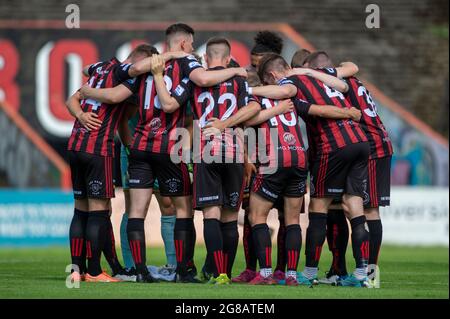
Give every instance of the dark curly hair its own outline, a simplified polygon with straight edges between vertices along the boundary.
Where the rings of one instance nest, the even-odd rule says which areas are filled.
[[[272,53],[281,54],[283,46],[283,40],[280,36],[273,32],[265,30],[267,31],[262,31],[258,32],[254,39],[255,41],[255,45],[251,51],[251,54],[257,54]]]

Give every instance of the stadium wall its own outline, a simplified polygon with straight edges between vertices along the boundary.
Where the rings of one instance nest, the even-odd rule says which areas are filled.
[[[69,225],[73,214],[73,201],[71,193],[54,190],[28,191],[10,191],[0,190],[0,247],[11,246],[30,246],[67,245]],[[390,208],[380,208],[383,221],[383,240],[384,244],[422,246],[439,245],[448,246],[449,240],[449,209],[448,188],[412,188],[394,187],[391,196],[392,200]],[[153,197],[145,223],[147,243],[150,246],[162,246],[162,239],[160,233],[160,213],[157,201]],[[124,208],[123,192],[119,188],[116,192],[116,197],[112,201],[112,220],[116,238],[116,243],[120,244],[120,224]],[[201,212],[195,212],[195,222],[198,244],[203,243],[203,221]],[[276,210],[272,211],[269,216],[268,224],[272,232],[272,238],[275,242],[279,224]],[[308,224],[307,214],[301,214],[301,221],[302,232],[305,237]],[[243,212],[241,210],[239,232],[242,240],[242,234]]]
[[[84,20],[82,30],[66,29],[63,20],[23,21],[19,23],[0,19],[0,60],[3,61],[0,71],[0,93],[9,103],[10,107],[23,117],[34,130],[67,161],[66,146],[73,124],[73,120],[64,105],[65,98],[79,88],[86,79],[80,74],[83,65],[110,58],[114,54],[122,60],[134,46],[145,41],[155,44],[161,51],[164,49],[162,32],[170,22],[88,21]],[[389,132],[394,145],[394,155],[392,169],[393,185],[421,185],[448,186],[448,141],[370,83],[366,83],[379,106],[378,110]],[[283,54],[289,61],[297,48],[314,49],[313,45],[286,23],[192,23],[196,30],[197,52],[201,55],[205,49],[205,43],[210,36],[219,34],[230,38],[232,42],[232,53],[241,65],[249,65],[249,53],[255,32],[262,29],[277,30],[283,37],[285,42]],[[0,172],[6,175],[7,186],[17,186],[14,179],[7,175],[4,161],[0,165]],[[37,158],[33,158],[32,164],[38,166],[43,162]],[[22,185],[34,186],[31,180]],[[56,186],[49,183],[41,186],[51,187]],[[40,179],[40,183],[46,183],[47,179]],[[10,140],[10,136],[6,135],[5,139]]]

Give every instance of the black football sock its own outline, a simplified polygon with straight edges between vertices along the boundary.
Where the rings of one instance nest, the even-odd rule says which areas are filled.
[[[93,211],[89,212],[89,215],[86,230],[86,249],[88,261],[88,273],[93,276],[97,276],[102,273],[101,264],[100,265],[101,257],[101,253],[104,246],[105,241],[107,224],[109,219],[109,210],[104,210],[102,211]]]
[[[221,227],[223,239],[223,249],[226,269],[226,273],[227,273],[230,279],[232,274],[232,269],[236,255],[239,239],[238,226],[237,221],[231,221],[233,222],[221,223]]]
[[[208,253],[207,254],[205,259],[204,268],[205,272],[208,274],[213,274],[214,272],[215,267],[214,263],[214,259],[212,255]]]
[[[365,215],[353,218],[350,222],[352,229],[352,236],[351,234],[353,255],[355,259],[356,267],[356,271],[359,275],[364,276],[366,275],[369,256],[369,232],[367,228],[366,220]]]
[[[283,212],[279,210],[279,218],[278,216],[279,222],[279,227],[277,237],[277,265],[275,269],[275,271],[279,270],[280,271],[285,272],[286,268],[286,253],[287,253],[285,249],[286,247],[286,228],[285,223],[284,216],[281,215],[285,214]]]
[[[223,246],[223,240],[220,222],[218,219],[208,219],[204,218],[204,237],[205,243],[209,256],[213,259],[214,263],[213,272],[215,278],[220,274],[226,273],[226,269],[224,261]]]
[[[302,237],[300,225],[296,224],[286,226],[285,246],[287,265],[287,270],[289,275],[296,276],[301,248],[302,242]]]
[[[327,240],[329,248],[332,253],[333,259],[332,264],[332,268],[336,274],[342,276],[347,275],[346,262],[345,256],[347,248],[349,236],[349,231],[346,217],[342,209],[330,209],[328,213],[327,222]]]
[[[71,249],[71,254],[72,264],[77,266],[80,273],[86,273],[86,245],[85,240],[86,230],[89,214],[88,212],[82,211],[75,208],[73,217],[70,226],[69,234]]]
[[[123,268],[119,261],[117,257],[113,227],[111,221],[110,217],[107,223],[105,243],[103,250],[104,255],[108,263],[111,268],[113,275],[114,275],[120,272]]]
[[[189,223],[190,233],[191,231],[190,238],[190,242],[188,247],[187,260],[188,260],[187,265],[188,268],[191,268],[195,266],[194,259],[195,248],[196,240],[196,231],[195,227],[194,220],[192,217],[191,220]]]
[[[382,232],[383,234],[382,224],[381,220],[367,220],[367,222],[369,230],[369,265],[377,265],[378,263],[378,258],[381,245],[382,241]]]
[[[192,226],[192,218],[177,218],[175,223],[174,230],[174,241],[176,253],[177,265],[177,274],[184,276],[187,274],[187,268],[189,255],[189,251],[191,246]]]
[[[324,243],[326,235],[326,230],[327,214],[310,212],[308,216],[309,216],[309,225],[307,229],[306,240],[305,255],[306,253],[306,267],[311,268],[317,268],[319,263],[322,247]]]
[[[129,218],[127,226],[127,233],[130,249],[132,254],[133,260],[135,264],[137,273],[143,274],[147,274],[148,270],[146,266],[146,244],[144,223],[145,219],[143,218]]]
[[[272,259],[271,257],[272,245],[270,233],[267,223],[262,224],[253,225],[252,230],[253,241],[255,244],[255,248],[261,272],[264,272],[263,276],[266,277],[272,273]]]
[[[256,271],[257,262],[257,258],[256,256],[254,242],[253,244],[252,228],[249,221],[248,214],[248,210],[245,211],[244,219],[243,240],[243,244],[245,256],[246,265],[246,269]]]

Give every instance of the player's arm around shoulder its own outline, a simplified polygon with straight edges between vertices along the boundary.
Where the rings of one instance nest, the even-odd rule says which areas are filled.
[[[296,96],[297,92],[297,87],[290,81],[284,81],[286,82],[281,81],[279,85],[268,85],[250,88],[250,94],[252,94],[260,96],[277,100],[288,99]]]
[[[86,99],[92,99],[96,101],[108,104],[116,104],[122,102],[133,94],[128,87],[123,84],[120,84],[112,88],[106,88],[102,89],[92,88],[86,83],[80,90],[81,98]]]
[[[308,113],[308,115],[316,116],[324,118],[337,119],[351,119],[355,121],[359,121],[361,117],[361,111],[354,107],[348,108],[342,108],[330,105],[319,105],[311,104]]]
[[[324,71],[320,71],[308,68],[295,68],[290,72],[294,75],[303,75],[310,76],[322,82],[326,85],[340,92],[344,93],[348,92],[349,87],[348,84],[337,76],[337,71],[336,73],[334,68],[330,70],[331,72]]]
[[[342,62],[339,67],[336,68],[336,71],[337,77],[341,78],[345,78],[350,77],[355,75],[359,72],[359,68],[358,67],[355,63],[351,62]]]
[[[67,100],[65,104],[70,114],[75,118],[89,131],[98,129],[102,125],[102,121],[98,119],[98,114],[91,112],[84,112],[81,107],[80,101],[81,97],[79,91],[70,96]]]
[[[246,78],[247,76],[247,71],[243,68],[240,67],[236,68],[228,68],[220,70],[216,70],[208,71],[201,67],[202,68],[197,68],[191,72],[189,76],[190,80],[194,82],[197,86],[204,87],[210,87],[226,81],[236,76],[240,76]]]
[[[278,102],[278,104],[274,107],[269,108],[265,109],[261,109],[258,114],[257,114],[247,121],[245,122],[245,126],[249,127],[252,126],[256,126],[261,124],[276,116],[283,114],[288,113],[294,110],[294,104],[292,99],[286,99]],[[257,104],[261,107],[260,103],[256,100],[253,100],[248,104],[253,103]]]

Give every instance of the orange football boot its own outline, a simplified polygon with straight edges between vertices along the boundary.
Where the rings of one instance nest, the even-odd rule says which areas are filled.
[[[97,276],[93,276],[87,273],[86,272],[85,281],[88,282],[120,282],[123,280],[117,279],[112,277],[104,271],[102,273]]]

